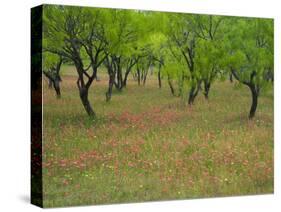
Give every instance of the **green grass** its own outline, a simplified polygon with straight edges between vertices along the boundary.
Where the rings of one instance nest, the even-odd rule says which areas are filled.
[[[171,96],[166,81],[162,89],[158,89],[156,77],[148,76],[147,86],[139,86],[130,78],[127,87],[123,92],[114,91],[111,102],[105,102],[105,94],[107,87],[107,76],[100,74],[101,81],[93,83],[89,97],[93,107],[98,116],[96,120],[90,120],[87,116],[80,101],[76,84],[76,77],[73,67],[69,66],[63,68],[62,99],[57,100],[53,90],[49,90],[45,82],[44,87],[43,183],[44,199],[44,207],[54,207],[76,205],[129,202],[223,196],[258,194],[273,192],[273,95],[272,90],[262,94],[260,98],[256,116],[254,120],[248,121],[247,117],[251,99],[249,90],[245,86],[237,87],[228,82],[216,82],[211,89],[209,101],[205,100],[201,93],[195,101],[194,106],[189,107],[179,98]]]

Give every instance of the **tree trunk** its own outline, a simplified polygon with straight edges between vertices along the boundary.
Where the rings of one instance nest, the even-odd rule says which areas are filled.
[[[54,80],[53,84],[55,89],[57,98],[60,99],[61,98],[60,85],[60,81],[61,80],[58,79]]]
[[[188,100],[188,104],[191,105],[193,104],[194,100],[195,86],[192,86],[190,90]]]
[[[192,86],[189,93],[188,104],[191,105],[193,104],[195,99],[199,92],[201,85],[202,81],[200,80],[201,81],[197,82],[197,85],[192,85]]]
[[[193,104],[195,99],[198,94],[201,84],[202,83],[198,83],[198,84],[196,87],[194,84],[191,88],[189,93],[188,104],[191,105]]]
[[[148,71],[145,72],[144,70],[143,83],[143,85],[145,85],[147,77]]]
[[[170,90],[173,96],[175,96],[175,93],[171,79],[170,80],[168,76],[168,84],[170,88]]]
[[[56,93],[56,97],[59,99],[61,98],[60,85],[61,79],[59,75],[58,75],[54,77],[53,76],[46,73],[44,73],[45,75],[48,79],[48,85],[50,89],[53,87],[54,87]]]
[[[93,118],[96,116],[95,113],[92,108],[88,99],[88,88],[85,86],[84,86],[80,88],[79,89],[80,98],[84,107],[84,108],[89,116]]]
[[[122,71],[120,67],[118,67],[117,70],[117,83],[115,83],[115,86],[118,91],[122,91],[123,86],[123,82]]]
[[[210,82],[206,81],[204,81],[204,95],[206,100],[208,100],[208,96],[211,84]]]
[[[235,78],[237,80],[242,83],[246,85],[250,88],[252,96],[252,103],[249,114],[248,118],[250,119],[254,118],[257,107],[258,102],[258,98],[260,89],[259,85],[255,84],[255,81],[254,83],[253,79],[256,75],[256,73],[254,70],[251,74],[251,78],[250,81],[245,81],[241,80],[239,76],[234,69],[231,69],[232,74]]]
[[[122,85],[122,87],[126,87],[127,83],[127,79],[128,75],[125,74],[124,79]]]
[[[122,87],[123,79],[122,72],[122,68],[120,63],[120,59],[118,60],[117,69],[117,78],[118,90],[121,91]]]
[[[127,70],[125,73],[122,85],[122,87],[126,87],[127,83],[128,76],[130,72],[130,70]]]
[[[140,73],[140,69],[138,67],[137,69],[137,75],[138,85],[140,85],[141,79]]]
[[[159,67],[158,76],[158,83],[160,89],[162,85],[161,80],[161,72]]]
[[[249,114],[249,119],[251,119],[255,116],[256,108],[257,110],[258,98],[258,92],[255,87],[256,86],[251,85],[253,86],[249,86],[251,91],[252,97],[252,103],[251,108]]]
[[[111,74],[110,76],[109,74],[109,84],[108,91],[106,93],[106,100],[107,102],[111,100],[112,92],[112,90],[114,83],[115,78],[115,74]]]
[[[229,79],[232,84],[233,81],[233,75],[234,74],[230,73]]]

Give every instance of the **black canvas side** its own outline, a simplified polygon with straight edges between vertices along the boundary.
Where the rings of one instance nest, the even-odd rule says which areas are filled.
[[[42,172],[42,19],[43,5],[31,8],[31,203],[40,207],[43,207]]]

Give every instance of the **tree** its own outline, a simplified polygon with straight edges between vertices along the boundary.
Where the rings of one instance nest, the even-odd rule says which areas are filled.
[[[172,53],[168,51],[165,55],[163,65],[162,76],[167,78],[168,85],[171,93],[174,96],[180,96],[184,98],[185,96],[184,89],[185,91],[188,86],[188,80],[187,80],[189,72],[186,68],[186,65],[184,61],[183,61],[180,56],[176,61],[175,58],[176,53],[172,54]],[[176,84],[177,86],[174,85]]]
[[[140,33],[144,30],[140,28],[141,21],[143,17],[143,13],[137,13],[132,11],[124,10],[112,10],[108,16],[109,21],[106,27],[107,43],[107,58],[104,64],[108,70],[109,78],[109,85],[108,90],[106,93],[106,99],[108,102],[111,98],[112,90],[113,85],[115,85],[116,89],[120,91],[127,85],[127,80],[130,73],[134,65],[137,63],[138,57],[136,56],[137,52],[137,43],[140,38]]]
[[[200,87],[202,81],[200,77],[200,73],[198,73],[198,69],[195,69],[195,56],[196,40],[197,36],[190,22],[192,15],[186,14],[175,14],[170,15],[169,28],[170,29],[168,33],[169,40],[168,42],[170,43],[169,47],[171,51],[174,56],[179,62],[184,61],[186,65],[189,72],[189,77],[187,78],[189,81],[190,87],[188,95],[188,105],[192,105],[199,91]]]
[[[145,56],[139,56],[138,61],[137,59],[136,69],[138,84],[139,85],[140,85],[142,81],[142,84],[145,85],[149,69],[152,64],[152,56],[149,49],[147,49],[147,54],[146,52]]]
[[[163,33],[159,30],[151,34],[150,38],[149,38],[151,53],[150,52],[152,62],[156,67],[158,64],[158,69],[157,76],[159,89],[160,88],[162,87],[162,83],[161,78],[162,80],[161,72],[164,65],[164,58],[167,53],[167,47],[166,42],[167,44],[167,38],[164,33]],[[155,26],[159,25],[158,22],[156,22]],[[155,20],[158,21],[157,19]]]
[[[203,93],[206,99],[208,99],[211,85],[216,78],[217,74],[222,70],[225,58],[225,53],[223,44],[225,31],[223,26],[225,18],[221,16],[207,15],[193,15],[190,19],[190,23],[193,28],[195,33],[197,37],[196,44],[195,67],[199,72],[203,82],[204,86],[204,91]]]
[[[50,88],[54,87],[56,94],[56,95],[58,99],[61,98],[60,84],[61,80],[62,82],[60,74],[61,66],[63,62],[63,57],[48,53],[44,53],[43,56],[43,71],[44,75],[48,78],[49,82],[49,88]]]
[[[95,117],[95,113],[89,101],[88,96],[89,89],[93,81],[96,77],[98,67],[102,64],[106,57],[105,49],[106,45],[104,25],[106,21],[106,12],[102,9],[94,9],[77,7],[61,6],[44,6],[44,23],[43,46],[46,51],[65,57],[73,62],[78,75],[77,84],[81,101],[87,113],[90,117]],[[89,65],[85,65],[85,63],[89,63]]]
[[[115,62],[116,60],[117,59],[113,56],[108,55],[105,60],[104,65],[106,66],[108,73],[109,78],[109,82],[108,89],[106,93],[106,101],[110,101],[111,100],[112,92],[113,84],[114,86],[116,72],[117,66]]]
[[[267,83],[271,83],[266,79],[267,73],[273,73],[273,19],[243,18],[236,18],[232,20],[232,30],[230,31],[228,36],[229,40],[227,44],[229,55],[229,59],[228,63],[230,71],[237,81],[245,85],[250,89],[252,97],[252,102],[248,118],[252,119],[255,115],[258,103],[258,99],[261,90]]]
[[[186,64],[188,71],[188,76],[182,75],[183,78],[178,82],[181,84],[185,84],[182,80],[188,81],[189,85],[188,104],[192,105],[201,87],[202,82],[204,85],[203,89],[205,98],[208,99],[210,88],[212,83],[216,78],[217,73],[220,72],[224,63],[224,49],[222,44],[223,42],[224,28],[222,27],[224,23],[224,18],[220,16],[183,14],[171,15],[170,25],[168,33],[170,44],[169,46],[172,53],[179,62],[184,61]]]

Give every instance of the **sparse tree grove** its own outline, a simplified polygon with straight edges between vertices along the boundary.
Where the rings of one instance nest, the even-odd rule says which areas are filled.
[[[64,6],[45,6],[44,14],[43,39],[43,73],[49,81],[50,88],[54,88],[57,98],[61,97],[60,85],[61,81],[60,70],[63,63],[72,63],[77,71],[77,85],[78,93],[85,110],[90,117],[95,117],[96,113],[89,99],[89,88],[94,86],[98,71],[105,71],[108,75],[108,88],[105,92],[105,101],[111,101],[113,90],[121,92],[125,89],[128,80],[134,79],[138,85],[144,87],[152,72],[157,78],[159,90],[164,86],[168,86],[173,96],[181,97],[189,106],[196,107],[196,97],[202,93],[208,101],[212,101],[210,95],[212,91],[212,84],[216,81],[226,80],[228,84],[233,81],[248,87],[251,100],[249,119],[254,118],[258,105],[258,97],[267,84],[273,83],[273,19],[230,17],[211,15],[177,14],[173,13],[110,9],[85,8]]]

